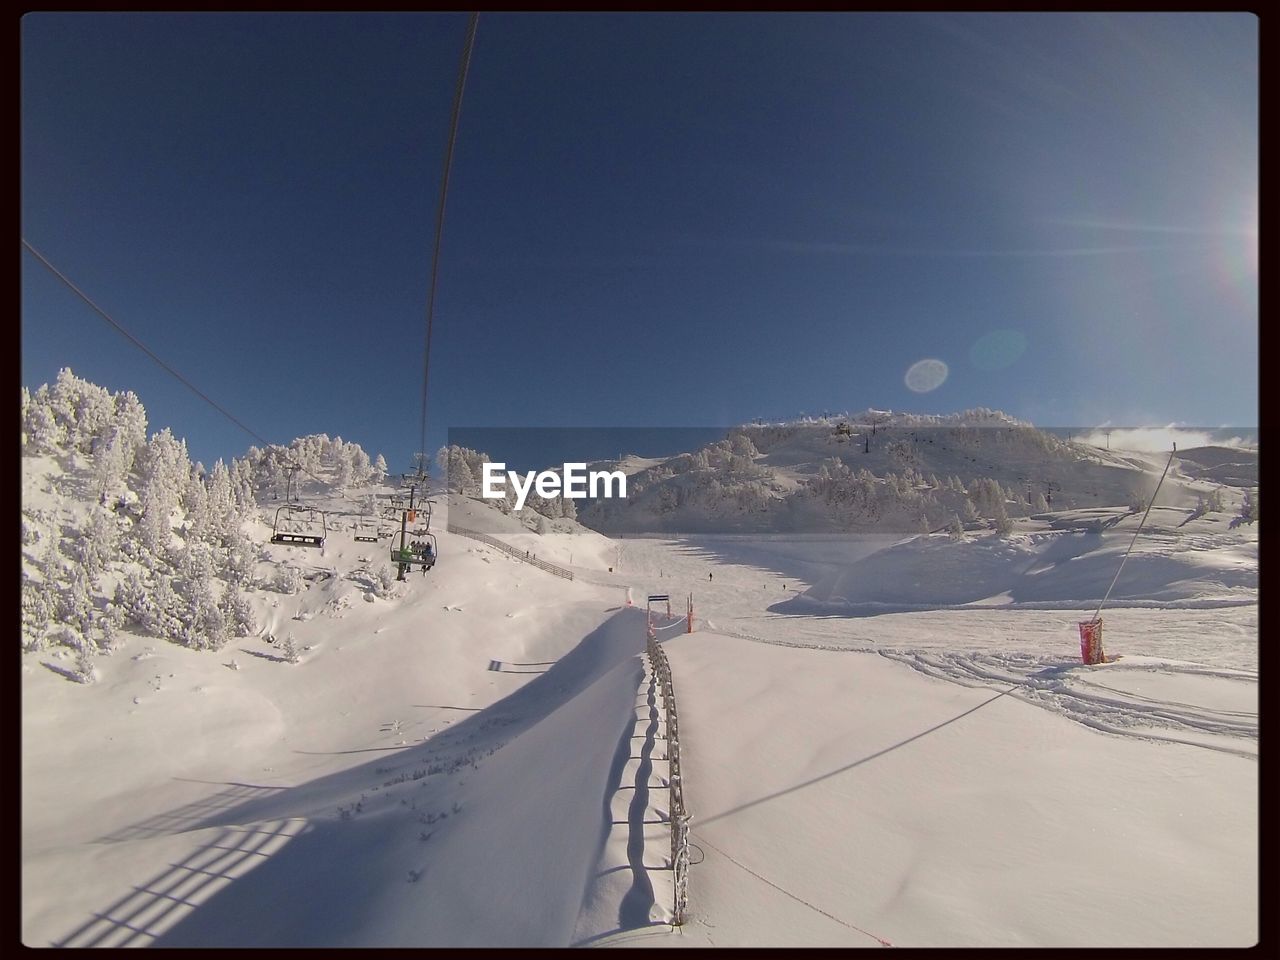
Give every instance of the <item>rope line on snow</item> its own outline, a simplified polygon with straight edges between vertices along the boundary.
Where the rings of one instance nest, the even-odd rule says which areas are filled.
[[[469,20],[455,88],[436,222],[428,299],[423,371],[423,386],[421,408],[421,440],[419,449],[425,452],[427,431],[427,406],[430,351],[438,273],[438,268],[448,187],[464,88],[478,22],[479,12],[473,12]]]
[[[699,840],[718,852],[727,859],[769,886],[796,901],[846,927],[878,941],[882,946],[889,947],[894,946],[891,942],[837,917],[783,888],[757,873],[708,840],[705,836],[699,834]]]
[[[286,447],[267,440],[236,417],[198,388],[185,376],[165,361],[113,318],[31,244],[24,238],[20,238],[22,244],[56,277],[111,326],[143,352],[153,361],[216,411],[254,439],[268,447],[283,451],[291,464],[318,482],[325,482],[291,457]]]

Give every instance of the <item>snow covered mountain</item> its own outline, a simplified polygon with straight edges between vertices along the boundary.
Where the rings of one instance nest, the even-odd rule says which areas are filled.
[[[734,429],[721,441],[633,472],[627,500],[600,500],[579,509],[579,521],[604,533],[757,533],[916,532],[942,529],[954,518],[971,527],[1005,525],[1005,517],[1023,517],[1060,510],[1146,504],[1164,463],[1164,458],[1105,451],[1067,441],[990,411],[969,411],[949,417],[878,414],[850,420],[751,426]],[[1157,501],[1168,506],[1192,505],[1216,485],[1247,476],[1257,454],[1233,450],[1231,466],[1207,469],[1189,453],[1185,470],[1176,459]]]
[[[502,452],[448,446],[437,457],[450,490],[513,518],[532,531],[573,533],[588,528],[610,535],[676,533],[912,533],[940,531],[952,524],[971,530],[993,528],[1008,532],[1008,519],[1058,511],[1122,506],[1146,508],[1168,456],[1108,450],[1068,440],[1001,413],[981,408],[948,415],[899,414],[872,409],[856,414],[730,428],[723,439],[665,458],[631,456],[587,463],[588,470],[619,471],[628,477],[627,498],[544,499],[531,495],[524,509],[515,510],[515,494],[508,485],[505,499],[481,499],[480,478],[483,462],[502,459]],[[1159,505],[1190,508],[1212,494],[1226,504],[1239,504],[1244,490],[1257,485],[1257,452],[1249,449],[1206,447],[1178,452],[1159,491]]]

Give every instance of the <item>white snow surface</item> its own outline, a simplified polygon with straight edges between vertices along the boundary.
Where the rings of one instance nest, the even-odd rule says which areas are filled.
[[[1013,537],[700,537],[671,541],[509,531],[509,542],[576,571],[570,583],[446,530],[448,503],[432,519],[441,558],[430,574],[413,573],[390,600],[364,598],[387,548],[332,534],[323,555],[288,546],[269,550],[309,575],[302,594],[251,593],[263,630],[212,654],[125,632],[119,653],[97,659],[97,684],[68,682],[58,649],[22,654],[22,941],[31,946],[818,946],[1242,946],[1258,941],[1258,717],[1257,524],[1229,530],[1229,516],[1155,509],[1103,615],[1107,664],[1081,665],[1076,624],[1092,615],[1133,533],[1123,508],[1019,520]],[[680,708],[685,796],[693,814],[688,919],[672,928],[664,725],[644,659],[644,612],[626,607],[627,586],[640,609],[649,593],[670,594],[677,617],[693,594],[695,632],[660,618]],[[24,461],[24,502],[52,503],[45,460]],[[287,664],[264,634],[295,637],[302,662]]]

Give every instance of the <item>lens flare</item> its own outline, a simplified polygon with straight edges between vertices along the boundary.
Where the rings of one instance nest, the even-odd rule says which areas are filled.
[[[931,358],[927,358],[918,361],[910,366],[905,375],[904,379],[906,386],[914,392],[921,393],[926,393],[939,388],[947,378],[949,370],[947,364],[940,360]]]
[[[1021,332],[1011,329],[997,329],[991,331],[976,341],[971,347],[969,353],[971,361],[976,368],[985,372],[993,372],[1010,366],[1018,360],[1026,350],[1027,342],[1026,338]]]

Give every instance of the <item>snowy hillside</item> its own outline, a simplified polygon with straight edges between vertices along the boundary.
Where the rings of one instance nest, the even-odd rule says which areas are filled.
[[[968,529],[1007,528],[1007,519],[1069,510],[1127,505],[1136,510],[1147,503],[1168,457],[1109,450],[1067,441],[996,411],[982,409],[930,416],[879,411],[732,428],[722,440],[667,458],[626,457],[589,463],[590,470],[619,471],[629,477],[626,499],[545,499],[534,496],[518,511],[514,491],[508,486],[502,499],[481,498],[482,464],[502,455],[455,446],[442,449],[437,458],[450,490],[540,533],[580,533],[586,527],[607,534],[819,533],[940,531],[953,522]],[[1218,508],[1240,504],[1243,490],[1257,486],[1256,450],[1203,447],[1176,456],[1160,492],[1160,504],[1181,507],[1212,495],[1222,499]],[[515,529],[468,509],[477,530]]]
[[[1211,447],[1196,448],[1180,452],[1179,459],[1184,475],[1234,487],[1251,487],[1258,485],[1258,458],[1256,452],[1237,448]]]
[[[597,501],[580,509],[579,521],[605,533],[917,532],[941,529],[954,518],[967,526],[983,521],[1002,526],[1006,517],[1024,517],[1052,511],[1145,504],[1154,488],[1165,458],[1108,452],[1068,442],[997,414],[971,412],[950,417],[881,416],[870,424],[848,420],[737,427],[722,441],[640,470],[632,476],[627,501]],[[1177,463],[1161,489],[1159,503],[1173,506],[1190,505],[1222,485],[1245,486],[1257,454],[1232,450],[1232,462],[1207,468],[1197,459]],[[1222,489],[1223,503],[1238,504],[1240,491]]]
[[[1057,471],[1053,510],[1017,516],[1008,497],[1005,531],[972,519],[961,532],[700,534],[671,539],[607,537],[561,515],[547,531],[460,494],[436,495],[429,525],[440,554],[434,568],[395,581],[387,537],[369,544],[354,536],[387,525],[379,465],[349,444],[319,436],[199,472],[167,430],[148,436],[141,404],[69,378],[24,400],[21,925],[27,946],[876,946],[1241,946],[1258,940],[1258,530],[1256,486],[1226,489],[1186,467],[1157,502],[1103,612],[1106,663],[1082,665],[1077,630],[1109,587],[1140,518],[1120,492],[1157,478],[1166,458],[1047,445],[1015,423],[1007,440],[981,435],[989,461],[958,491],[959,453],[927,452],[922,467],[951,464],[934,489],[872,446],[876,486],[994,508],[989,478],[1007,489],[1033,460]],[[789,426],[707,451],[707,470],[795,498],[856,440],[822,426],[817,434]],[[694,632],[660,603],[655,632],[670,658],[678,700],[685,797],[692,812],[687,922],[674,927],[669,811],[669,727],[645,656],[647,594],[670,594],[675,615],[692,600]],[[303,502],[326,514],[324,549],[269,543],[297,461]],[[633,466],[651,479],[641,503],[704,469],[695,455]],[[829,466],[822,490],[836,494],[864,483]],[[876,424],[875,442],[908,438],[913,424]],[[520,551],[572,570],[570,580],[521,561]],[[507,552],[451,530],[476,530],[508,546]],[[1058,509],[1093,488],[1104,503]],[[716,515],[700,501],[676,519]]]
[[[1052,523],[1029,521],[1018,534],[1007,538],[983,537],[956,544],[941,536],[916,538],[849,565],[819,581],[797,601],[836,607],[911,608],[927,588],[929,606],[998,605],[1080,608],[1099,602],[1129,545],[1140,517],[1118,511],[1073,511],[1055,515]],[[1155,507],[1111,597],[1127,606],[1146,604],[1173,606],[1252,604],[1257,602],[1257,531],[1231,531],[1228,516],[1211,514],[1189,520],[1187,510]]]

